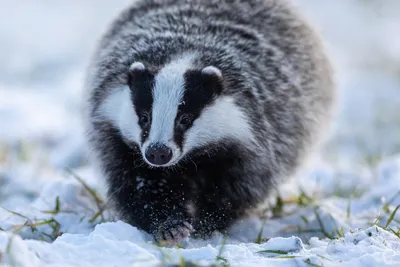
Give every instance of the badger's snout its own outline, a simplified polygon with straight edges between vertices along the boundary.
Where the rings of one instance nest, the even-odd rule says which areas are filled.
[[[152,164],[160,166],[169,163],[173,156],[172,149],[165,145],[160,143],[153,143],[147,148],[145,152],[145,156],[148,162]]]

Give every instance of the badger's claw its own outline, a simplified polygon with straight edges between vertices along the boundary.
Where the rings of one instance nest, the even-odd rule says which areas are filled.
[[[186,221],[171,220],[167,220],[165,223],[160,226],[158,230],[155,234],[154,237],[155,237],[155,241],[162,244],[167,243],[167,245],[173,245],[186,239],[194,230],[191,224]]]

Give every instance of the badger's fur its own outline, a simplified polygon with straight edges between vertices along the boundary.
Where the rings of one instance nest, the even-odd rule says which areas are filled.
[[[271,190],[295,172],[319,139],[321,130],[329,123],[334,96],[330,67],[319,41],[313,31],[284,0],[137,0],[119,16],[102,39],[94,56],[88,77],[90,95],[88,103],[88,138],[108,183],[109,195],[122,219],[143,230],[153,234],[157,240],[179,240],[190,235],[204,237],[216,230],[224,231],[234,222],[266,199]]]

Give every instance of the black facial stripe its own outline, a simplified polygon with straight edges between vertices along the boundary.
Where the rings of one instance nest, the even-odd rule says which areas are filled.
[[[182,103],[179,107],[177,116],[175,120],[174,138],[177,145],[182,149],[186,131],[193,125],[193,121],[199,117],[203,109],[209,105],[222,89],[222,85],[218,78],[205,75],[198,70],[190,70],[185,73],[185,89]],[[190,123],[186,125],[182,125],[180,122],[183,115],[190,117]]]
[[[132,100],[136,112],[139,118],[139,125],[142,130],[141,141],[142,143],[147,139],[150,132],[153,98],[152,90],[154,86],[155,82],[155,76],[150,71],[146,70],[135,70],[131,71],[128,77],[128,84],[131,90]],[[147,121],[141,119],[142,116],[147,116]]]

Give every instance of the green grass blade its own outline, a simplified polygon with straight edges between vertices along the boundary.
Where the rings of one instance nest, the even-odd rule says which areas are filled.
[[[398,208],[399,210],[400,205],[398,205],[392,213],[389,218],[384,228],[387,229],[387,228],[393,220],[395,215],[396,215]]]
[[[283,255],[287,255],[289,252],[281,250],[261,250],[263,251],[258,251],[255,253],[270,253]]]

